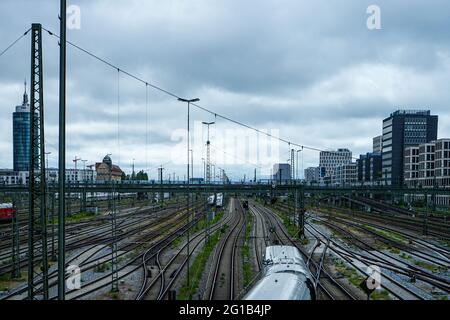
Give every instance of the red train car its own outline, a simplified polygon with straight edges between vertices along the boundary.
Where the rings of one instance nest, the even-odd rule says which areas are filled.
[[[11,220],[13,216],[13,205],[10,203],[0,203],[0,222],[8,221],[12,221]]]

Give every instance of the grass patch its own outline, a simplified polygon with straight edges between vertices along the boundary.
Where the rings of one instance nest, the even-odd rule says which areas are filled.
[[[82,212],[78,213],[69,215],[66,215],[65,221],[68,222],[77,222],[91,218],[95,216],[96,214],[92,212]],[[58,224],[58,219],[56,215],[55,216],[53,220],[53,224]],[[52,219],[48,219],[48,221],[47,223],[51,225],[52,223]]]
[[[448,295],[443,293],[432,293],[434,299],[437,300],[448,300]]]
[[[361,282],[365,280],[365,278],[359,275],[355,269],[347,266],[341,261],[340,260],[336,262],[335,261],[335,266],[336,270],[348,279],[350,283],[357,287],[361,284]]]
[[[198,285],[200,280],[203,275],[206,264],[210,255],[223,233],[225,232],[226,228],[222,228],[215,232],[210,236],[209,241],[201,250],[195,258],[190,268],[190,287],[185,283],[181,288],[177,296],[177,300],[189,300],[195,294],[198,289]]]
[[[94,272],[97,273],[102,273],[108,270],[110,270],[112,265],[111,262],[105,262],[100,264],[99,263],[96,267],[95,265]]]
[[[119,292],[115,291],[110,291],[108,294],[108,295],[111,299],[118,300],[119,298]]]
[[[363,227],[373,232],[374,233],[389,239],[393,241],[399,242],[405,244],[409,244],[409,241],[404,237],[399,234],[394,232],[390,232],[382,230],[369,226],[363,224]]]
[[[394,253],[392,254],[397,254],[397,255],[401,253],[401,252],[398,248],[394,248],[392,246],[389,250],[389,252]]]
[[[415,260],[414,259],[414,264],[418,266],[433,272],[439,271],[441,269],[437,266],[423,261]]]
[[[391,300],[388,291],[387,291],[383,289],[377,289],[370,295],[370,299],[373,300]]]
[[[5,273],[0,276],[0,291],[5,291],[10,289],[12,283],[17,282],[23,281],[25,280],[22,275],[22,273],[21,272],[17,278],[12,278],[12,277],[11,273]]]

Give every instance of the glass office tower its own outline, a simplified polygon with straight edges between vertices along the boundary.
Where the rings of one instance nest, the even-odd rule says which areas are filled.
[[[16,110],[13,114],[13,167],[14,171],[29,171],[30,151],[30,106],[28,100],[28,96],[26,90],[26,83],[25,86],[25,91],[23,95],[23,100],[22,105],[16,106]]]

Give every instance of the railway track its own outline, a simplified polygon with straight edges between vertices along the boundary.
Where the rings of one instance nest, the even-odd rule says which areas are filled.
[[[450,290],[450,285],[447,279],[437,276],[430,272],[424,269],[411,264],[400,259],[391,254],[381,251],[376,248],[352,233],[338,226],[325,221],[321,221],[324,223],[330,228],[338,231],[342,233],[350,239],[355,240],[351,243],[358,247],[361,251],[374,258],[373,260],[384,267],[389,268],[407,275],[413,271],[417,279],[422,281],[442,290],[443,291],[448,293]],[[408,289],[410,293],[417,297],[421,298],[424,296],[418,296],[415,292],[413,293]],[[448,264],[445,265],[448,269]]]
[[[66,231],[67,233],[66,239],[67,243],[66,248],[67,252],[82,248],[86,246],[104,243],[104,242],[108,243],[112,241],[111,234],[110,217],[104,220],[104,225],[99,225],[95,222],[94,224],[87,224],[88,227],[78,226],[74,229],[70,229]],[[119,240],[127,237],[145,227],[150,223],[149,218],[154,218],[148,214],[163,215],[172,212],[176,212],[174,208],[164,209],[160,211],[150,212],[144,208],[139,208],[118,216]],[[20,260],[20,268],[26,267],[28,261],[26,256],[27,252],[27,247],[24,243],[20,250],[21,259]],[[0,267],[0,274],[4,274],[12,271],[12,264],[7,264]],[[51,254],[51,242],[49,241],[48,245],[49,257]],[[10,254],[4,253],[3,258],[10,256]],[[55,244],[55,252],[57,249],[57,241]],[[41,261],[38,256],[35,261]]]
[[[209,287],[209,292],[207,295],[210,300],[233,300],[239,292],[239,274],[240,270],[239,265],[240,250],[238,244],[245,226],[245,212],[242,205],[238,199],[233,199],[232,202],[232,212],[233,219],[230,227],[227,231],[226,235],[222,237],[218,245],[216,255],[213,260],[215,262],[212,268],[212,275]]]
[[[167,262],[163,262],[164,258],[163,257],[165,251],[170,251],[169,246],[173,243],[168,243],[157,252],[155,259],[158,271],[157,275],[151,279],[149,277],[146,272],[141,289],[136,297],[136,300],[150,299],[161,300],[165,299],[168,293],[174,286],[176,282],[187,265],[188,261],[188,257],[184,254],[187,247],[187,240],[175,253],[165,258]],[[191,236],[189,244],[191,248],[189,252],[189,258],[193,258],[197,249],[206,242],[208,236],[206,229],[202,229]],[[232,218],[230,214],[224,214],[226,215],[214,224],[210,226],[210,232],[211,234],[219,230],[229,223]],[[143,261],[143,266],[149,266],[146,262]],[[159,281],[159,286],[157,285]]]
[[[362,255],[348,248],[338,244],[337,242],[315,228],[311,223],[307,222],[305,228],[316,237],[321,237],[325,240],[330,241],[332,245],[329,250],[332,251],[342,259],[363,274],[367,274],[365,268],[370,265],[379,265],[388,270],[408,276],[411,270],[418,272],[417,279],[430,284],[440,289],[444,292],[448,292],[448,287],[445,283],[445,279],[442,279],[426,271],[409,264],[383,252],[372,246],[368,242],[358,238],[357,236],[329,222],[326,223],[328,227],[343,234],[342,238],[348,240],[354,240],[350,243],[356,246],[362,252],[366,253],[366,255]],[[384,275],[389,283],[389,287],[384,288],[398,299],[417,299],[422,300],[430,296],[423,293],[418,293],[417,290],[405,285],[402,281],[395,279],[391,276]],[[351,216],[347,216],[347,219],[351,221]],[[403,266],[395,265],[403,262]],[[358,260],[359,266],[354,262]],[[361,267],[361,262],[364,266],[364,268]]]
[[[133,250],[155,239],[163,233],[169,231],[169,229],[173,228],[177,218],[180,214],[180,210],[172,210],[165,214],[157,213],[160,215],[158,219],[153,219],[144,225],[138,225],[133,228],[122,233],[117,239],[118,242],[122,241],[123,243],[119,246],[118,251],[119,251],[118,258],[125,256]],[[86,272],[96,267],[101,263],[104,264],[110,262],[112,259],[109,247],[113,240],[110,236],[104,239],[99,246],[96,242],[87,246],[89,247],[76,254],[67,261],[68,265],[74,261],[78,261],[80,267],[82,272]],[[4,298],[10,298],[24,293],[28,287],[24,286],[16,290],[15,290]],[[57,270],[54,270],[49,273],[49,280],[54,282],[49,284],[50,286],[55,284]],[[143,220],[148,220],[148,217],[144,217]],[[126,239],[131,239],[131,241],[123,241]],[[130,238],[134,235],[135,239]],[[82,256],[86,256],[82,260]],[[36,284],[40,284],[39,280]]]

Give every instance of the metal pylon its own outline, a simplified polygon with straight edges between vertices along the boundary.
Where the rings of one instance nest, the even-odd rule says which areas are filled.
[[[118,283],[118,259],[117,236],[117,222],[116,218],[117,210],[116,202],[115,183],[116,182],[112,181],[113,184],[112,189],[112,198],[111,215],[112,237],[111,251],[112,257],[111,263],[112,279],[112,287],[111,292],[119,292]]]
[[[11,275],[12,278],[20,278],[21,274],[20,269],[20,249],[19,240],[18,217],[18,210],[21,194],[17,200],[17,197],[14,193],[13,198],[12,233],[13,237],[12,238],[12,261],[13,269]]]
[[[40,298],[48,300],[48,276],[47,243],[46,190],[45,159],[44,136],[43,70],[42,43],[42,28],[40,24],[32,24],[31,41],[31,75],[30,136],[29,188],[29,205],[28,228],[28,298],[32,299]],[[39,284],[36,282],[43,281]]]

